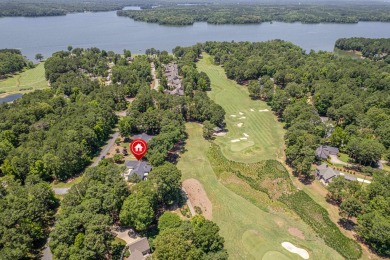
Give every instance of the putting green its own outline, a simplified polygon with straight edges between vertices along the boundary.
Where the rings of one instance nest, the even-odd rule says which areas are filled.
[[[284,147],[284,131],[282,125],[278,122],[276,117],[272,112],[270,107],[264,102],[250,99],[248,91],[246,86],[241,86],[231,80],[227,79],[223,68],[212,64],[211,57],[203,52],[203,58],[197,64],[198,70],[204,72],[210,77],[212,90],[209,93],[210,98],[223,107],[226,112],[226,122],[228,131],[225,136],[216,137],[216,142],[221,148],[224,155],[229,159],[240,162],[251,163],[262,160],[282,158]],[[241,140],[238,142],[232,142],[232,140]],[[248,138],[244,141],[240,138]]]
[[[268,251],[262,258],[262,260],[290,260],[293,258],[290,258],[283,254],[277,251]]]

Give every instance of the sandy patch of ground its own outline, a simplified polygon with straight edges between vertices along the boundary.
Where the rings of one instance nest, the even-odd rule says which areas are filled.
[[[183,181],[182,185],[185,189],[187,193],[188,198],[193,206],[196,207],[200,207],[202,211],[202,215],[207,219],[211,220],[212,218],[212,205],[210,200],[208,199],[207,194],[203,188],[202,184],[197,180],[195,179],[188,179],[184,181]]]
[[[246,119],[246,117],[242,116],[244,117],[240,117],[239,119]]]
[[[239,139],[235,139],[230,141],[233,143],[237,142],[241,142],[240,141]]]
[[[293,236],[297,237],[304,240],[305,238],[304,233],[300,230],[299,229],[294,227],[290,227],[289,229],[288,227],[288,232]]]
[[[251,112],[254,112],[254,109],[250,109]]]
[[[249,135],[245,133],[242,134],[246,137],[249,137]]]
[[[289,242],[284,242],[280,244],[284,247],[282,248],[284,248],[292,253],[298,254],[299,255],[304,259],[309,259],[309,254],[305,249],[299,248]]]
[[[241,140],[247,140],[247,138],[245,137],[241,138],[239,139]]]
[[[219,132],[221,133],[215,133],[212,135],[219,136],[224,136],[228,133],[224,132]]]
[[[266,109],[261,109],[263,110],[259,110],[259,112],[268,112],[270,110]]]
[[[239,113],[240,115],[244,115],[244,113],[240,112]]]
[[[229,115],[232,117],[236,117],[236,115]]]
[[[239,127],[242,127],[243,123],[240,123],[236,125]]]

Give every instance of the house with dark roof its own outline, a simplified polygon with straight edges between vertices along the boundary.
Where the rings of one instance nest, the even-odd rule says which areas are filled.
[[[135,135],[131,137],[132,140],[137,139],[142,139],[147,142],[148,142],[154,137],[145,133],[143,133],[141,134]]]
[[[327,159],[329,155],[337,155],[339,153],[339,149],[336,147],[326,146],[322,146],[322,145],[316,149],[315,154],[318,159],[322,159],[326,160]]]
[[[128,245],[130,253],[130,256],[125,260],[144,260],[149,253],[150,255],[150,246],[146,237],[144,237]]]
[[[331,182],[333,178],[339,176],[344,177],[345,180],[350,181],[357,181],[357,178],[354,176],[348,175],[333,169],[326,164],[322,164],[316,168],[316,176],[323,184],[327,185]]]
[[[126,170],[124,174],[123,174],[126,181],[129,181],[130,177],[131,177],[135,174],[142,180],[146,179],[148,175],[148,174],[151,170],[152,169],[150,164],[144,161],[141,161],[129,160],[125,162]]]
[[[318,166],[316,170],[316,177],[322,181],[323,181],[323,183],[327,185],[333,178],[340,175],[340,172],[333,169],[326,164],[321,164],[323,165]]]

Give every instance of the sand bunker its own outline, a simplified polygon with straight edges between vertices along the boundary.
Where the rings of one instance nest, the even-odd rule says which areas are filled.
[[[296,246],[289,242],[284,242],[280,244],[284,247],[284,248],[292,253],[298,254],[299,255],[304,259],[309,259],[309,253],[304,249],[296,247]]]
[[[245,137],[241,138],[239,139],[241,140],[247,140],[247,138]]]
[[[182,182],[182,184],[193,207],[200,207],[202,211],[202,214],[206,219],[211,220],[212,218],[212,204],[207,195],[202,185],[198,180],[194,179],[188,179]]]
[[[236,125],[239,127],[242,127],[243,123],[240,123]]]
[[[251,112],[255,111],[253,110],[255,109],[250,109]]]
[[[236,117],[236,115],[229,115],[232,117]]]
[[[244,113],[240,112],[239,113],[240,115],[244,115]]]
[[[268,112],[270,110],[266,109],[261,109],[263,110],[259,110],[259,112]]]
[[[221,133],[213,133],[214,136],[224,136],[228,133],[224,132],[219,132]]]
[[[242,134],[246,137],[249,137],[249,135],[245,133]]]
[[[246,119],[246,117],[241,117],[238,119]]]
[[[235,139],[230,141],[233,143],[237,142],[241,142],[240,141],[239,139]]]

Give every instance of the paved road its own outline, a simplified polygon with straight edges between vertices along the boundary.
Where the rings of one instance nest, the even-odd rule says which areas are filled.
[[[107,144],[102,150],[99,155],[95,160],[90,166],[90,167],[94,167],[98,165],[98,164],[107,154],[110,149],[114,144],[116,139],[117,139],[119,135],[119,131],[116,131],[113,135],[111,139],[109,140]]]
[[[153,80],[154,86],[153,84],[152,89],[156,89],[154,90],[158,91],[159,83],[159,79],[157,79],[155,69],[154,63],[152,61],[151,63],[151,70],[153,78]]]

